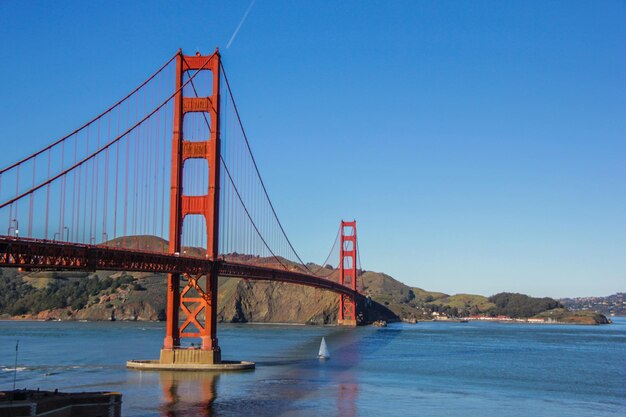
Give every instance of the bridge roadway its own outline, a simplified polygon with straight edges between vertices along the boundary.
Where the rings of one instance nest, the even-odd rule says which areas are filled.
[[[71,270],[94,271],[99,270],[164,273],[175,273],[195,275],[205,274],[213,268],[218,268],[219,276],[241,278],[250,280],[273,281],[292,283],[324,289],[354,297],[358,300],[363,297],[357,292],[334,281],[297,271],[269,268],[223,260],[214,261],[201,258],[123,249],[97,245],[88,245],[46,240],[31,239],[0,235],[0,267],[12,267],[48,270]]]

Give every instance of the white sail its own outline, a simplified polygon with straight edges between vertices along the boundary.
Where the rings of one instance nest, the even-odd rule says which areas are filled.
[[[330,356],[325,340],[325,338],[323,337],[321,342],[319,351],[318,356],[320,358],[325,359],[330,358]]]

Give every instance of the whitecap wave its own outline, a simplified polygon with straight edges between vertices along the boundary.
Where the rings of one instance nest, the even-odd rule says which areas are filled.
[[[4,367],[0,369],[1,371],[6,372],[12,372],[16,371],[19,372],[27,370],[27,368],[25,367],[20,367],[18,366],[17,368],[9,367]]]

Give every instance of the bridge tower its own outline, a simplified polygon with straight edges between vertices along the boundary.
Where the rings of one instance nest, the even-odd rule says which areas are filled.
[[[341,221],[340,232],[340,279],[339,283],[353,289],[356,293],[357,271],[357,249],[356,220],[352,221]],[[356,301],[354,296],[342,294],[340,296],[338,322],[340,325],[357,326],[356,307]]]
[[[176,94],[174,104],[171,173],[169,248],[170,254],[180,254],[184,220],[187,215],[202,215],[206,221],[207,241],[206,258],[215,261],[218,257],[220,161],[220,55],[217,49],[212,55],[203,56],[198,53],[194,56],[185,56],[180,50],[176,58]],[[168,274],[166,334],[159,362],[166,364],[181,363],[207,363],[212,364],[221,362],[221,354],[216,333],[216,321],[218,278],[217,266],[199,275],[182,274],[186,286],[181,290],[181,274]],[[184,164],[189,159],[205,159],[208,163],[208,194],[189,196],[184,194],[183,186]],[[207,97],[186,97],[183,90],[184,76],[187,71],[210,71],[212,75],[212,88],[211,95]],[[208,118],[210,125],[210,136],[204,141],[192,141],[186,140],[183,124],[185,115],[193,112],[202,113]],[[185,337],[201,338],[201,348],[196,350],[180,349],[180,340]],[[200,317],[204,312],[204,320]],[[178,325],[182,317],[183,323]]]

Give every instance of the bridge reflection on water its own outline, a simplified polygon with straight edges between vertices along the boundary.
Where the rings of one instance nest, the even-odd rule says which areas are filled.
[[[192,414],[200,416],[212,416],[212,404],[216,397],[216,384],[220,374],[208,372],[187,372],[163,371],[158,374],[163,395],[162,415],[167,417],[186,416]]]
[[[149,372],[147,376],[151,378],[157,375],[162,393],[162,403],[159,408],[161,416],[166,417],[233,415],[275,416],[284,415],[335,415],[351,417],[357,415],[359,390],[357,371],[360,360],[358,345],[361,338],[352,332],[338,331],[326,336],[330,341],[333,357],[327,361],[314,358],[304,360],[294,352],[293,358],[287,351],[287,359],[257,362],[258,370],[235,374],[208,372],[192,372],[170,371],[157,373]],[[220,391],[220,381],[227,381],[231,378],[244,381],[241,385],[241,391],[234,393]],[[303,350],[315,352],[316,339],[298,347],[298,354]],[[332,401],[319,402],[320,396]]]
[[[301,382],[311,376],[307,371],[302,371],[298,382],[293,381],[298,375],[287,376],[284,380],[273,379],[260,384],[258,389],[250,400],[226,401],[215,403],[218,397],[218,383],[221,376],[220,373],[204,372],[194,372],[167,371],[159,373],[159,380],[163,397],[163,402],[160,407],[160,414],[164,417],[209,417],[217,415],[245,415],[246,411],[252,415],[265,415],[271,410],[271,415],[279,415],[293,410],[293,402],[306,402],[306,397],[312,393],[308,390],[300,389]],[[339,373],[336,380],[329,380],[321,383],[337,387],[335,399],[336,409],[332,414],[350,417],[357,415],[358,384],[352,371],[348,370]],[[313,402],[307,407],[311,412],[317,409]]]

